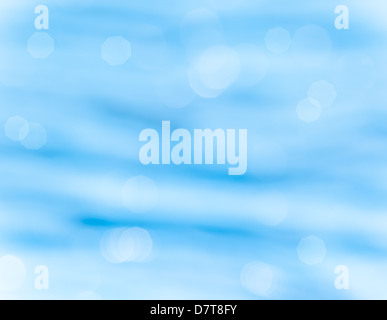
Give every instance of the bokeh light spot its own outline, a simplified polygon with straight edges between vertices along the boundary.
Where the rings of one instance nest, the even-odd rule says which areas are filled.
[[[116,66],[124,64],[131,56],[131,46],[130,42],[121,36],[115,36],[107,38],[101,47],[101,53],[102,57],[108,64],[112,66]]]
[[[7,255],[0,258],[0,291],[15,291],[19,289],[23,284],[25,280],[26,276],[26,269],[24,263],[17,257],[11,255]]]
[[[133,228],[118,228],[109,230],[103,234],[100,243],[100,250],[102,255],[108,262],[113,263],[136,262],[142,262],[147,260],[151,254],[153,245],[152,239],[148,232],[141,228],[135,227]]]
[[[202,79],[199,74],[197,69],[194,66],[189,69],[188,73],[188,77],[189,83],[193,91],[198,95],[203,98],[215,98],[219,96],[223,93],[224,90],[217,90],[209,88],[205,85]]]
[[[54,41],[51,37],[50,35],[45,32],[35,32],[28,40],[28,51],[34,58],[43,59],[47,58],[50,54],[51,55],[54,50]]]
[[[321,107],[327,107],[333,104],[336,98],[336,91],[334,85],[326,81],[322,80],[321,81],[313,82],[308,91],[308,97],[318,101]]]
[[[274,273],[271,267],[264,263],[258,261],[254,261],[244,266],[244,267],[241,273],[241,280],[243,287],[255,295],[264,296],[268,295],[272,289],[274,277]]]
[[[292,41],[292,39],[290,34],[286,29],[279,27],[275,27],[277,28],[270,29],[267,33],[265,37],[265,40],[266,48],[270,51],[277,54],[285,53],[290,48]]]
[[[152,249],[153,243],[151,238],[148,232],[141,228],[136,227],[125,230],[122,234],[119,241],[119,245],[120,251],[125,259],[125,261],[135,261],[140,262],[146,260],[150,256]]]
[[[113,263],[121,263],[125,261],[125,259],[120,253],[118,244],[121,235],[125,229],[126,228],[115,228],[117,229],[112,229],[105,232],[102,236],[100,242],[100,251],[102,255],[108,262]]]
[[[318,101],[310,98],[307,98],[300,101],[297,106],[296,111],[299,118],[301,120],[308,123],[314,122],[314,121],[318,120],[321,114],[321,107]]]
[[[6,122],[4,126],[4,130],[7,137],[12,140],[15,141],[19,141],[24,139],[27,135],[29,130],[29,126],[27,120],[20,116],[14,116],[9,118]]]
[[[315,265],[321,263],[325,257],[327,252],[325,244],[323,240],[315,236],[311,236],[301,239],[297,247],[297,253],[300,260],[304,263],[308,265]]]
[[[197,68],[200,76],[203,82],[208,88],[216,90],[222,90],[227,88],[238,78],[240,71],[240,62],[238,56],[235,51],[230,48],[223,46],[217,46],[209,49],[200,56],[197,62]]]
[[[28,127],[28,133],[22,141],[21,139],[21,143],[26,149],[33,150],[37,150],[41,148],[46,144],[47,140],[47,132],[45,128],[39,123],[30,122],[24,126],[21,130],[22,132],[26,132],[27,125]]]

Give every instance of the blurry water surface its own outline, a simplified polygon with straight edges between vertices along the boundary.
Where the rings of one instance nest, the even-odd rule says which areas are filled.
[[[336,299],[387,299],[387,155],[386,24],[387,4],[382,0],[359,1],[211,0],[189,1],[108,1],[98,0],[70,1],[1,0],[0,5],[0,242],[0,298],[57,299]],[[147,127],[161,131],[162,120],[171,120],[171,129],[248,129],[248,169],[244,176],[228,176],[226,165],[142,165],[138,158],[140,148],[139,133]],[[42,4],[49,8],[49,30],[37,30],[34,25],[35,7]],[[349,30],[335,29],[335,9],[340,3],[349,7]],[[349,290],[337,290],[335,268],[344,265],[349,273]],[[39,290],[39,270],[38,265],[47,267],[49,277],[48,290]]]

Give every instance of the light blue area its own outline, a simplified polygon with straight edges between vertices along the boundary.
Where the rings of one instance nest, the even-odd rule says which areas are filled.
[[[54,4],[31,0],[2,0],[0,7],[0,256],[13,255],[21,259],[27,269],[24,284],[13,293],[0,291],[0,298],[75,298],[84,291],[91,291],[106,299],[380,299],[387,298],[386,251],[387,208],[386,77],[386,21],[382,14],[387,8],[384,0],[340,1],[350,9],[350,30],[337,30],[334,26],[336,1],[313,2],[304,0],[288,1],[251,0],[151,1],[60,1]],[[204,98],[189,88],[188,72],[200,52],[193,52],[182,26],[185,14],[202,7],[220,21],[223,34],[207,43],[235,48],[245,44],[253,44],[267,56],[267,71],[260,83],[247,87],[235,82],[216,98]],[[153,128],[161,132],[162,120],[171,120],[171,129],[185,128],[191,132],[196,128],[248,129],[248,169],[244,176],[227,176],[228,165],[142,165],[137,157],[142,144],[137,140],[142,129]],[[148,231],[153,241],[152,255],[142,262],[108,263],[100,252],[101,237],[108,229],[140,227]],[[265,35],[276,26],[286,29],[293,38],[299,28],[311,25],[323,28],[331,40],[331,51],[324,46],[325,61],[311,50],[299,53],[305,43],[292,44],[287,52],[276,54],[265,47]],[[132,213],[123,204],[120,191],[127,180],[139,175],[152,179],[159,191],[159,197],[152,209],[144,213]],[[312,123],[303,122],[296,114],[298,102],[306,98],[311,84],[322,80],[334,85],[337,95],[332,105],[322,108],[320,117]],[[19,115],[31,123],[39,123],[47,131],[47,140],[36,137],[38,150],[26,149],[21,142],[9,140],[4,130],[7,119]],[[257,296],[241,284],[241,271],[253,260],[269,265],[274,271],[272,291]],[[300,240],[312,236],[324,240],[327,253],[322,263],[310,266],[299,260],[297,250]],[[131,54],[117,55],[119,63],[108,64],[101,56],[101,47],[108,37],[124,37],[130,44]],[[28,52],[28,39],[37,32],[45,32],[55,41],[54,51],[46,58],[34,59]],[[50,14],[49,30],[36,31],[34,8],[40,4],[47,4]],[[46,264],[50,273],[50,290],[36,290],[34,267]],[[335,289],[335,267],[346,264],[349,271],[349,290]],[[200,32],[195,40],[200,46],[202,28],[197,27]],[[182,83],[174,83],[175,75],[182,76]],[[172,99],[179,109],[166,105]],[[205,25],[218,27],[217,20]]]

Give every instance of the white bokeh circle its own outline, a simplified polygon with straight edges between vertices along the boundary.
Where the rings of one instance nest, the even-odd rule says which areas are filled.
[[[318,101],[310,98],[305,98],[300,101],[297,106],[296,111],[299,119],[307,123],[311,123],[314,122],[319,119],[319,118],[321,114],[321,107]]]
[[[284,53],[289,50],[290,47],[292,43],[292,39],[290,33],[285,29],[280,27],[276,27],[269,30],[266,35],[265,40],[266,48],[270,51],[277,54],[281,54]]]
[[[302,239],[299,243],[297,247],[297,254],[299,259],[304,263],[311,266],[321,263],[324,260],[327,253],[325,242],[321,239],[315,236],[309,236]]]
[[[13,141],[19,141],[24,139],[28,133],[28,121],[23,118],[24,117],[18,116],[14,116],[9,118],[8,119],[4,125],[4,130],[7,137]]]
[[[139,262],[144,261],[150,256],[152,250],[153,244],[152,240],[148,232],[141,228],[135,227],[126,230],[122,233],[119,241],[119,245],[120,251],[122,255],[125,259],[125,261],[135,261]]]
[[[188,72],[188,76],[191,87],[199,96],[207,98],[213,98],[218,96],[238,79],[241,67],[239,58],[236,51],[226,46],[216,46],[208,49],[201,54],[194,62]]]
[[[324,108],[325,107],[331,106],[334,102],[336,98],[337,95],[335,87],[333,84],[328,82],[324,80],[320,80],[322,81],[317,81],[311,84],[311,85],[308,91],[308,97],[315,100],[319,102],[320,106]]]
[[[263,263],[259,261],[255,261],[249,263],[245,265],[241,273],[241,282],[244,288],[256,295],[261,296],[266,296],[270,293],[273,286],[274,277],[275,275],[273,269],[267,264]]]
[[[23,132],[24,139],[20,140],[21,144],[27,149],[32,150],[38,150],[40,149],[46,144],[47,140],[47,131],[40,123],[30,122],[24,126],[21,130],[21,132]]]
[[[100,243],[100,251],[102,255],[108,262],[112,263],[137,262],[142,262],[147,260],[152,252],[153,242],[151,237],[147,230],[137,227],[131,228],[117,228],[106,231],[101,238]]]
[[[122,234],[125,230],[125,228],[117,228],[106,231],[102,236],[100,242],[100,251],[102,255],[108,262],[113,263],[121,263],[125,262],[125,257],[121,254],[119,246],[119,240]]]
[[[225,90],[217,90],[209,88],[204,84],[202,79],[199,74],[197,69],[193,65],[188,71],[187,75],[190,86],[195,93],[199,96],[203,98],[215,98],[221,95],[224,91]]]
[[[128,40],[121,36],[114,36],[107,38],[104,42],[101,47],[101,53],[102,59],[112,66],[116,66],[124,64],[131,56],[131,44]]]
[[[7,255],[0,258],[0,291],[5,291],[9,292],[16,291],[22,286],[25,280],[26,276],[26,269],[24,264],[20,258],[11,255]]]
[[[225,46],[215,46],[205,51],[199,58],[196,65],[199,74],[204,84],[209,88],[215,90],[223,90],[227,88],[238,78],[240,71],[240,63],[238,55],[233,49]]]
[[[44,32],[36,32],[28,39],[27,48],[29,53],[35,58],[40,59],[44,59],[51,55],[53,53],[54,49],[54,41],[48,33]]]

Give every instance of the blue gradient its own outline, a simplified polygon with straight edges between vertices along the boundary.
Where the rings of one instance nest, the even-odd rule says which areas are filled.
[[[387,206],[386,73],[386,20],[387,4],[384,0],[354,1],[259,0],[144,1],[104,0],[69,1],[1,0],[0,9],[0,258],[0,298],[13,299],[329,299],[387,299]],[[153,128],[161,132],[162,120],[171,120],[171,129],[185,128],[192,132],[196,128],[248,129],[248,169],[244,176],[228,176],[227,165],[142,165],[138,158],[141,145],[137,138],[143,129]],[[204,98],[189,86],[189,72],[201,54],[211,47],[220,45],[235,49],[244,44],[254,45],[267,61],[247,61],[245,70],[265,69],[264,76],[251,86],[243,86],[242,75],[216,97]],[[142,261],[110,263],[101,251],[101,241],[108,230],[138,227],[148,232],[153,244],[151,253]],[[298,116],[297,105],[306,98],[311,84],[323,80],[333,85],[337,94],[333,103],[323,108],[317,120],[307,123]],[[130,178],[146,176],[157,188],[156,193],[138,188],[154,206],[145,212],[135,213],[124,206],[121,189]],[[13,116],[20,116],[30,123],[39,123],[46,131],[46,140],[37,134],[42,146],[35,150],[27,140],[13,141],[7,136],[6,123]],[[101,57],[101,47],[108,37],[124,37],[131,45],[130,58],[123,64],[111,66]],[[325,243],[326,254],[319,263],[310,266],[300,259],[297,249],[301,240],[314,235]],[[4,290],[1,281],[9,277],[2,268],[2,257],[9,255],[19,258],[25,268],[25,275],[15,290]],[[27,49],[28,38],[44,31],[54,40],[55,50],[44,59],[34,58]],[[269,30],[278,27],[288,30],[293,42],[284,53],[274,53],[266,46],[265,37]],[[262,289],[262,281],[243,280],[245,267],[255,261],[268,266],[274,275],[269,290]],[[42,4],[49,8],[49,30],[35,30],[35,7]],[[335,286],[335,268],[340,265],[348,266],[350,288],[340,291]],[[337,30],[335,9],[340,3],[349,7],[349,30]],[[49,269],[49,289],[37,291],[35,268],[43,264]],[[299,28],[313,25],[322,31],[308,40],[300,39]],[[187,13],[202,7],[196,20],[187,26]],[[312,38],[317,49],[308,49]]]

